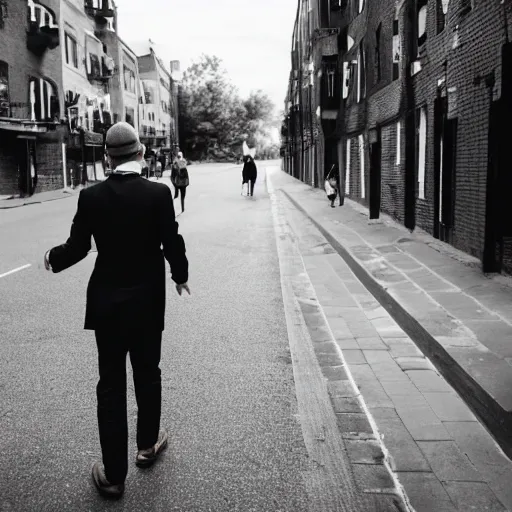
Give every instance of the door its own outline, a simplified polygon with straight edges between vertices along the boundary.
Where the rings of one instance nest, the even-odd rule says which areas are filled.
[[[490,90],[490,106],[488,144],[488,158],[486,204],[485,237],[483,259],[483,272],[501,272],[503,268],[510,271],[508,262],[511,258],[510,249],[505,250],[505,242],[512,238],[512,202],[509,197],[512,189],[512,173],[510,173],[510,161],[508,145],[510,144],[510,114],[512,110],[512,43],[506,43],[502,49],[502,95],[500,100],[493,102],[492,90]]]
[[[455,204],[455,174],[457,134],[457,119],[448,120],[445,117],[444,122],[443,135],[441,140],[440,169],[440,220],[439,239],[450,244],[453,242],[453,235]]]
[[[36,142],[35,137],[25,136],[19,136],[17,139],[19,179],[19,185],[20,193],[21,197],[33,195],[37,184],[36,146]]]
[[[377,130],[377,140],[371,144],[370,149],[370,202],[369,200],[370,219],[378,219],[380,215],[381,201],[381,162],[382,148],[381,131],[379,127]]]
[[[434,166],[435,206],[434,219],[434,237],[448,243],[453,243],[453,236],[455,205],[455,181],[458,119],[447,119],[448,106],[447,97],[440,97],[435,100],[434,115],[434,137],[435,143]]]

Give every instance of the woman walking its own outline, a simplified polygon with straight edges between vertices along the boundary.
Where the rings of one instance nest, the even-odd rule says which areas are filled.
[[[253,158],[251,155],[245,155],[243,159],[244,165],[242,172],[242,186],[246,183],[250,184],[249,188],[248,195],[253,196],[254,188],[255,183],[257,178],[257,168]]]
[[[189,177],[187,167],[187,160],[183,157],[183,153],[179,152],[177,157],[174,162],[172,167],[171,178],[171,182],[175,188],[175,194],[174,199],[176,199],[181,192],[181,208],[183,213],[185,209],[185,202],[186,188],[189,184]]]
[[[331,202],[331,207],[333,208],[335,207],[334,203],[338,194],[338,189],[339,189],[338,185],[337,174],[337,166],[338,165],[334,164],[326,177],[324,186],[328,198]]]

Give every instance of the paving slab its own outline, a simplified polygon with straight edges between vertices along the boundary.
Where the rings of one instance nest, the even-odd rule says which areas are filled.
[[[423,472],[427,472],[431,471],[431,467],[423,454],[396,412],[395,408],[371,408],[370,411],[378,426],[379,433],[383,436],[382,440],[391,457],[390,463],[393,471],[398,472],[412,471]]]
[[[420,391],[424,393],[451,393],[452,389],[448,383],[444,379],[440,377],[438,373],[432,370],[410,370],[404,373],[406,373]]]
[[[391,399],[402,421],[413,437],[417,441],[433,441],[452,440],[452,436],[450,435],[441,421],[435,414],[430,406],[424,397],[420,395],[392,395]]]
[[[440,481],[482,482],[484,477],[479,473],[475,467],[461,451],[458,446],[454,441],[418,441],[418,445],[424,454],[430,465],[434,473]]]
[[[442,483],[458,510],[464,511],[485,512],[506,512],[507,510],[486,483],[468,482],[460,482],[451,481]]]
[[[438,418],[444,422],[465,422],[478,421],[477,419],[467,406],[456,393],[443,393],[423,393],[423,395]]]

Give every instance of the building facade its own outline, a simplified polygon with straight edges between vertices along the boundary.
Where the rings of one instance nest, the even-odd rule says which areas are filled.
[[[113,122],[111,88],[112,80],[116,71],[115,62],[110,53],[117,43],[116,34],[116,9],[112,0],[61,0],[61,22],[63,29],[61,33],[62,63],[62,79],[64,91],[66,119],[69,130],[67,141],[67,166],[70,182],[76,184],[101,177],[105,169],[103,150],[104,135]]]
[[[30,0],[0,1],[0,195],[30,195],[36,191],[57,189],[63,187],[62,160],[62,145],[63,131],[60,121],[64,110],[62,90],[60,35],[62,31],[59,0],[47,0],[41,3]]]
[[[141,86],[143,93],[139,107],[140,123],[139,132],[141,139],[148,148],[154,149],[162,147],[169,147],[171,143],[171,75],[151,47],[148,55],[138,56],[138,63]]]
[[[325,174],[337,163],[342,193],[368,206],[370,218],[376,218],[384,211],[410,229],[421,228],[434,236],[481,259],[485,271],[512,270],[512,216],[505,190],[510,190],[510,178],[504,153],[510,130],[506,120],[512,104],[510,32],[512,2],[495,0],[334,0],[300,0],[292,45],[292,68],[282,132],[284,164],[286,171],[313,185],[322,185]],[[330,46],[337,37],[337,56]],[[310,155],[316,145],[317,159]],[[315,126],[317,119],[321,120],[318,133]],[[312,167],[312,159],[319,168]]]

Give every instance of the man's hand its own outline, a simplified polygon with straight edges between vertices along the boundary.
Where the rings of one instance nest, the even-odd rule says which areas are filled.
[[[47,251],[44,256],[44,265],[46,270],[49,271],[51,270],[51,267],[49,261],[49,255],[50,251]]]
[[[176,286],[176,290],[181,297],[183,290],[186,290],[190,296],[190,290],[187,283],[182,283],[184,284],[177,284]]]

